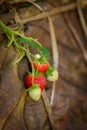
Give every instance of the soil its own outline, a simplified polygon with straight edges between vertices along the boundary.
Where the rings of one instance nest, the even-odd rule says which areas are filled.
[[[72,31],[69,27],[69,22],[72,26],[78,36],[84,48],[87,49],[86,42],[87,42],[78,14],[77,9],[73,10],[69,11],[51,16],[53,23],[56,37],[57,41],[57,45],[59,54],[59,69],[58,67],[59,75],[59,79],[56,83],[56,88],[54,100],[52,107],[51,105],[52,110],[52,114],[54,119],[55,125],[57,130],[87,130],[87,65],[85,60],[80,46],[75,36]],[[29,64],[28,60],[25,56],[19,64],[11,64],[13,60],[18,57],[17,53],[14,46],[7,48],[7,40],[5,36],[0,29],[0,92],[0,130],[52,130],[51,126],[42,98],[37,102],[36,102],[29,98],[29,97],[25,91],[24,77],[29,70]],[[24,25],[25,35],[27,36],[31,36],[37,39],[46,47],[50,50],[51,56],[49,63],[53,65],[52,43],[51,41],[49,25],[47,17],[44,19],[28,22]],[[6,3],[2,2],[0,6],[0,18],[7,26],[14,27],[15,23],[13,19],[14,15],[10,13],[6,4]],[[30,4],[28,8],[22,8],[24,3],[20,4],[20,9],[17,10],[20,16],[20,19],[23,19],[31,15],[30,17],[39,13],[40,12],[35,6]],[[62,5],[62,4],[66,5],[66,3],[71,2],[71,1],[66,2],[61,4],[61,3],[56,0],[52,1],[53,0],[46,0],[36,2],[46,11]],[[50,101],[52,89],[52,83],[47,81],[46,89],[46,93],[48,97],[49,101]],[[87,23],[87,17],[86,15],[87,9],[85,8],[82,10]],[[32,53],[35,53],[35,51],[31,49]],[[26,12],[22,15],[23,10]],[[17,6],[14,4],[10,6]],[[19,7],[19,4],[16,5]],[[30,9],[31,11],[29,15]]]

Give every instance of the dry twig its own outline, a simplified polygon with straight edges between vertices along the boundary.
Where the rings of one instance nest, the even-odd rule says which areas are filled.
[[[43,11],[43,10],[39,5],[32,1],[28,0],[25,0],[28,2],[32,4],[36,7],[41,11]]]
[[[52,114],[52,112],[48,98],[45,91],[42,93],[42,98],[45,108],[47,112],[47,114],[49,118],[50,124],[52,128],[52,130],[55,130],[55,126]]]
[[[52,20],[49,15],[48,18],[49,22],[50,32],[52,44],[53,60],[53,63],[56,68],[57,69],[58,69],[59,61],[59,57],[57,43],[56,38],[53,25]],[[53,105],[54,98],[55,92],[56,82],[53,82],[52,91],[51,99],[50,104]]]
[[[51,16],[56,14],[65,12],[71,10],[76,9],[74,8],[78,8],[77,7],[76,1],[75,3],[71,3],[60,7],[57,7],[49,11],[41,13],[35,16],[29,17],[22,19],[22,21],[24,24],[30,21],[34,21],[39,20],[45,18],[47,18],[49,14],[49,16]],[[87,1],[83,1],[83,4],[86,5],[87,5]]]
[[[72,10],[78,7],[77,6],[76,2],[75,1],[74,3],[72,3],[59,7],[54,8],[49,11],[40,13],[36,15],[31,17],[21,18],[21,23],[24,24],[25,24],[30,21],[34,21],[39,20],[45,18],[49,17],[47,16],[49,15],[50,16],[61,13],[66,12],[70,10]],[[11,15],[10,13],[6,13],[6,15],[5,13],[3,17],[3,13],[1,16],[0,14],[0,19],[5,23],[6,23],[12,19],[13,17],[14,19],[14,15],[13,14]],[[15,29],[16,28],[17,30],[17,25],[13,24],[15,25],[11,25],[11,28]],[[87,1],[85,0],[83,0],[83,5],[86,6],[87,6]],[[19,16],[24,13],[22,11],[21,14]],[[9,15],[9,16],[8,18],[7,16]],[[7,19],[6,21],[6,16],[7,18]]]
[[[81,4],[81,0],[77,0],[77,7],[80,20],[82,27],[84,31],[86,38],[87,36],[87,26],[83,15],[82,11],[81,7],[82,9]]]
[[[87,64],[87,53],[82,43],[82,42],[79,37],[77,33],[76,34],[76,29],[74,27],[71,23],[69,19],[67,14],[65,14],[65,18],[67,22],[68,26],[70,29],[78,44],[83,54],[84,59]]]

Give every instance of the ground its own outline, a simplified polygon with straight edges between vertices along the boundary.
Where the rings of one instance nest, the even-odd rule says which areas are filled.
[[[53,23],[56,37],[57,41],[57,45],[59,54],[59,65],[58,69],[59,73],[59,79],[56,83],[56,88],[54,100],[53,105],[51,106],[54,119],[55,125],[59,130],[78,130],[87,129],[87,79],[86,81],[87,75],[87,63],[82,50],[81,46],[79,46],[79,41],[83,46],[86,50],[86,42],[87,40],[84,33],[78,14],[77,9],[75,9],[70,11],[58,14],[51,16]],[[15,57],[17,57],[16,51],[15,51],[14,47],[7,48],[7,43],[6,36],[2,33],[0,33],[0,50],[1,48],[0,55],[0,92],[1,90],[0,96],[1,100],[0,101],[0,129],[3,130],[12,130],[10,129],[17,130],[52,130],[51,125],[45,108],[43,102],[42,97],[39,102],[35,102],[31,100],[25,91],[24,77],[29,69],[29,64],[27,59],[25,56],[20,63],[16,65],[12,65],[11,63]],[[25,25],[25,35],[34,37],[38,39],[42,44],[50,50],[51,54],[50,64],[53,64],[52,45],[49,26],[48,19],[44,19],[28,22]],[[55,2],[48,0],[47,2],[45,1],[38,3],[46,10],[52,9],[59,6],[61,4],[55,0]],[[13,17],[11,13],[6,16],[6,11],[3,16],[1,13],[0,18],[7,25],[14,23],[11,20]],[[47,82],[46,89],[46,93],[50,101],[52,89],[52,83]],[[28,9],[24,8],[23,10],[20,9],[19,13],[21,19],[27,17],[28,13]],[[34,9],[38,14],[38,9],[32,6],[31,12],[32,13]],[[87,22],[86,13],[87,11],[84,7],[83,12]],[[22,10],[25,11],[25,15],[20,14]],[[31,50],[33,54],[34,50]],[[7,21],[6,17],[8,17]]]

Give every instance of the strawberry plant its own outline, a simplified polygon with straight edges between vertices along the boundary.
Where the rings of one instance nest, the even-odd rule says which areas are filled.
[[[4,25],[5,24],[0,21],[0,26],[3,31],[6,35],[8,39],[9,42],[7,46],[9,47],[13,44],[19,54],[19,58],[14,61],[15,64],[19,63],[23,58],[25,55],[28,56],[29,60],[31,64],[32,70],[31,75],[30,73],[25,76],[25,83],[27,90],[29,94],[32,99],[37,101],[38,100],[40,99],[41,93],[44,89],[46,84],[46,79],[51,80],[49,81],[54,81],[58,79],[58,74],[57,70],[52,67],[49,63],[48,61],[50,56],[50,54],[47,48],[43,47],[37,40],[31,37],[27,37],[21,34],[20,31],[16,30],[13,30]],[[37,50],[38,54],[36,55],[32,54],[27,48],[26,46],[29,46]]]

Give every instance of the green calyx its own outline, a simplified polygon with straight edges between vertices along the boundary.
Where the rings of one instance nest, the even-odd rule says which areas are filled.
[[[56,81],[58,78],[59,77],[58,72],[55,68],[50,66],[47,71],[45,75],[47,80],[52,81]]]
[[[27,92],[40,87],[39,86],[38,84],[33,84],[33,86],[25,90],[27,91]]]
[[[57,69],[51,66],[49,66],[49,67],[45,74],[46,78],[49,74],[50,75],[52,76],[54,71],[55,70]]]
[[[41,77],[40,76],[43,74],[39,72],[38,73],[37,69],[34,69],[33,75],[32,74],[32,72],[28,72],[29,75],[33,76]]]

